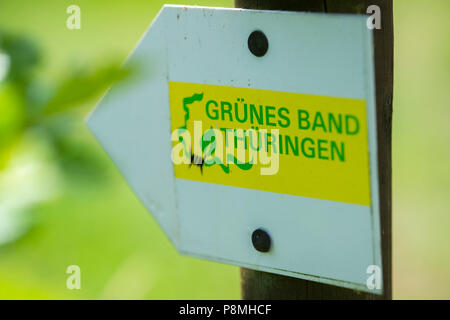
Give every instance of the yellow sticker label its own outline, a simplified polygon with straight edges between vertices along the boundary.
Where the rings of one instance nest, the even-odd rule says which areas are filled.
[[[368,139],[366,113],[366,104],[364,100],[321,96],[246,88],[175,82],[169,82],[169,89],[174,169],[176,178],[299,196],[370,206],[370,180]]]

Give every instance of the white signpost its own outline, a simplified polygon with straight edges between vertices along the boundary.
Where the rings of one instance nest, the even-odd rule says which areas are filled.
[[[372,33],[366,26],[366,17],[360,16],[175,6],[164,6],[126,63],[137,61],[143,73],[138,81],[126,86],[113,86],[89,118],[88,125],[140,199],[157,220],[178,251],[184,254],[264,271],[381,294],[382,288],[367,287],[368,267],[381,265],[376,122]],[[244,144],[243,151],[250,153],[252,129],[260,139],[252,161],[239,158],[239,140]],[[205,139],[208,128],[224,136],[224,147]],[[191,146],[187,136],[181,137],[187,131],[193,138]],[[173,161],[180,150],[181,158]],[[200,133],[200,147],[196,133]],[[197,163],[185,163],[187,159]]]

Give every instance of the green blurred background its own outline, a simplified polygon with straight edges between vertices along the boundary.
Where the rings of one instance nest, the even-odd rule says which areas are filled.
[[[85,127],[82,121],[111,81],[133,76],[133,69],[124,75],[116,68],[130,52],[164,3],[156,0],[38,0],[0,0],[0,49],[2,32],[8,34],[11,51],[30,53],[19,57],[27,67],[24,71],[14,69],[15,80],[0,86],[0,157],[0,298],[19,299],[109,299],[227,299],[239,297],[239,268],[180,256],[167,240],[155,221],[138,201],[109,159]],[[450,298],[450,58],[450,0],[394,0],[395,36],[395,74],[393,140],[393,274],[394,298]],[[81,266],[82,290],[67,290],[66,285],[66,268],[73,264]],[[81,7],[81,30],[66,29],[66,7],[75,3]],[[8,119],[21,119],[22,115],[6,106],[15,105],[36,105],[32,116],[18,124]],[[186,1],[180,4],[232,7],[232,1]],[[73,102],[64,100],[70,91]],[[12,131],[19,139],[8,139]],[[63,111],[54,105],[66,105]]]

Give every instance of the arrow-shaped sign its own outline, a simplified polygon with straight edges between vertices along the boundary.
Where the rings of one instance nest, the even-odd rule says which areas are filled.
[[[369,266],[381,267],[374,83],[372,32],[366,28],[365,16],[171,6],[165,5],[126,63],[139,62],[142,72],[140,78],[129,86],[116,85],[110,89],[88,120],[88,125],[140,199],[157,220],[176,248],[185,254],[260,270],[362,290],[380,293],[383,288],[366,286]]]

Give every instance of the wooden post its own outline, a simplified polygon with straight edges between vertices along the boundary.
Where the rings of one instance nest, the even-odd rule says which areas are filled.
[[[375,63],[376,75],[376,98],[378,134],[379,185],[382,240],[383,279],[384,294],[381,296],[299,279],[241,268],[241,287],[243,299],[392,299],[391,224],[391,142],[392,120],[393,74],[393,19],[392,0],[235,0],[235,7],[252,9],[273,10],[304,11],[365,14],[369,5],[378,5],[381,10],[381,30],[374,30]]]

